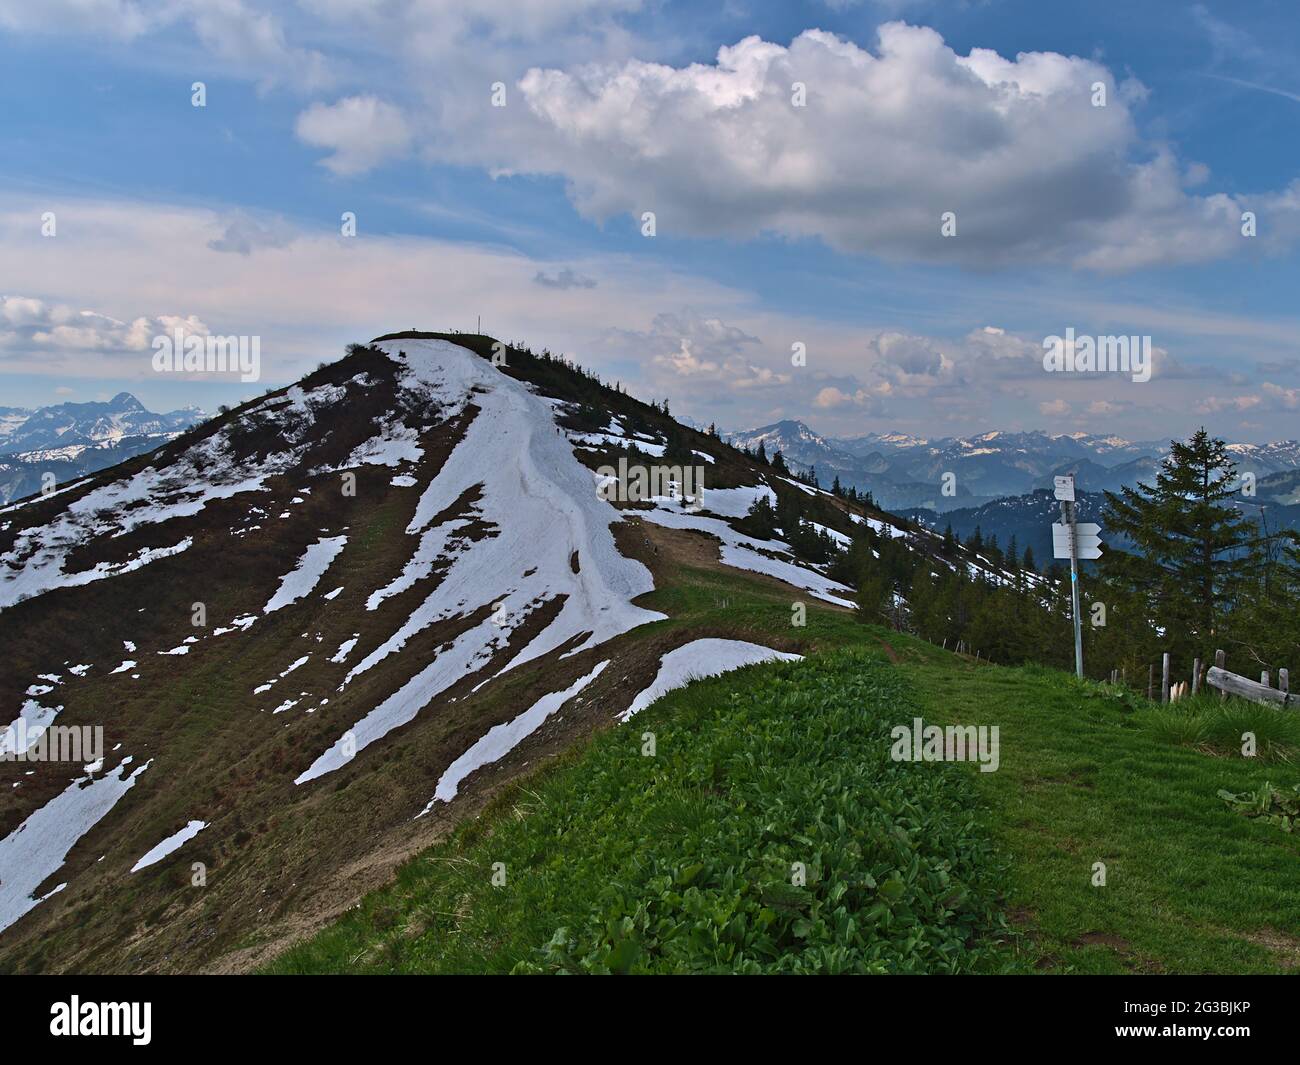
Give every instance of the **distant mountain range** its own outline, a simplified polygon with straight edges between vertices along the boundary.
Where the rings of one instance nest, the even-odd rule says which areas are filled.
[[[760,442],[769,456],[779,449],[790,466],[801,473],[814,468],[823,486],[838,477],[842,484],[871,492],[878,505],[900,514],[920,507],[938,513],[976,508],[996,500],[1027,495],[1051,486],[1054,475],[1073,472],[1081,491],[1099,492],[1150,481],[1168,450],[1168,441],[1130,441],[1113,435],[991,431],[970,437],[923,438],[897,433],[876,433],[850,438],[825,438],[800,421],[788,420],[755,429],[724,434],[731,443],[754,449]],[[1241,473],[1251,472],[1260,478],[1278,474],[1300,474],[1300,442],[1291,440],[1262,444],[1230,444]],[[943,495],[944,474],[954,474],[954,495]],[[1300,477],[1290,491],[1300,490]]]
[[[1022,560],[1026,547],[1032,548],[1036,567],[1041,570],[1050,565],[1053,556],[1051,525],[1060,521],[1060,505],[1051,490],[1041,489],[1024,495],[1000,498],[977,506],[956,509],[941,513],[925,508],[911,508],[904,512],[907,517],[940,532],[949,527],[964,542],[968,544],[977,528],[985,544],[995,540],[1003,551],[1009,550],[1014,536],[1017,557]],[[1100,522],[1105,498],[1099,493],[1081,493],[1077,493],[1078,521]],[[1106,540],[1107,546],[1124,546]]]
[[[67,403],[32,409],[9,407],[0,408],[0,502],[7,502],[40,491],[45,473],[53,474],[56,483],[62,483],[108,467],[164,444],[206,416],[198,407],[188,407],[166,413],[151,412],[134,396],[124,391],[106,402]]]
[[[979,505],[940,512],[926,508],[908,508],[899,514],[941,532],[948,526],[966,543],[978,528],[985,542],[996,536],[999,547],[1006,551],[1015,536],[1018,556],[1023,556],[1025,547],[1032,547],[1036,565],[1041,569],[1051,562],[1052,554],[1051,524],[1060,520],[1060,507],[1050,489],[1040,489],[1028,494],[1001,498]],[[1244,515],[1260,522],[1267,531],[1274,532],[1287,528],[1300,530],[1300,499],[1296,499],[1300,471],[1292,471],[1261,478],[1254,499],[1241,498],[1236,505]],[[1079,521],[1104,523],[1105,498],[1101,493],[1079,492],[1077,497]],[[1103,526],[1102,541],[1110,547],[1125,547],[1124,541],[1107,537]]]

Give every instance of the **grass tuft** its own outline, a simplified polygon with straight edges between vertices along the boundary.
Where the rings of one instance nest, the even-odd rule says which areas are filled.
[[[1300,751],[1300,713],[1238,699],[1220,700],[1215,695],[1202,695],[1172,704],[1139,711],[1134,720],[1165,742],[1181,746],[1204,747],[1218,754],[1242,757],[1247,735],[1253,737],[1255,754],[1248,756],[1263,762],[1292,762]]]

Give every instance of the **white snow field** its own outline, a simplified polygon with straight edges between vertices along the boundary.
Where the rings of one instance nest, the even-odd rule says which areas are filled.
[[[582,432],[568,431],[566,435],[576,445],[589,449],[598,449],[609,446],[619,449],[623,449],[634,446],[640,451],[653,457],[663,457],[666,450],[666,445],[662,438],[631,432],[625,424],[621,416],[612,415],[606,427],[598,432]],[[547,399],[551,406],[571,406],[564,403]]]
[[[17,718],[0,730],[0,755],[21,756],[34,745],[63,709],[62,705],[54,707],[43,707],[33,699],[26,699]]]
[[[850,514],[851,521],[856,524],[866,524],[879,534],[891,538],[899,538],[906,537],[907,533],[902,529],[874,518],[866,517],[855,514]]]
[[[702,500],[703,510],[723,517],[739,519],[746,516],[751,506],[760,498],[764,498],[775,508],[777,500],[775,492],[766,485],[721,489],[707,487],[707,477]]]
[[[851,543],[852,538],[836,530],[816,522],[809,522],[819,532],[827,535],[841,547],[848,548]]]
[[[840,606],[854,608],[853,591],[817,571],[795,563],[787,543],[777,540],[765,541],[752,538],[736,531],[726,521],[683,511],[679,503],[667,497],[655,497],[650,500],[655,509],[634,511],[641,519],[672,528],[702,531],[716,537],[722,542],[719,561],[730,567],[769,575],[795,587],[806,590],[815,597]],[[713,497],[721,491],[705,489],[703,504],[706,511],[712,509]],[[735,503],[731,509],[738,509],[740,497],[731,497],[724,505]],[[774,558],[759,552],[773,552],[785,557]],[[757,488],[728,490],[758,493]]]
[[[156,863],[172,853],[207,826],[206,822],[191,819],[186,826],[166,838],[152,848],[133,865],[130,872],[134,873]]]
[[[76,842],[98,822],[134,784],[137,777],[149,767],[148,761],[127,776],[124,772],[132,759],[128,756],[111,772],[99,778],[82,777],[73,782],[61,793],[32,814],[12,833],[0,841],[0,930],[6,929],[47,897],[35,898],[32,894],[38,886],[60,867]]]
[[[543,696],[527,710],[510,721],[494,726],[451,764],[439,779],[434,796],[418,816],[423,816],[438,802],[450,802],[457,795],[460,783],[473,772],[504,757],[541,726],[549,716],[590,684],[610,663],[606,660],[597,665],[593,671],[577,680],[568,689]]]
[[[295,568],[282,578],[280,586],[263,608],[263,613],[270,613],[308,595],[316,586],[334,560],[347,544],[347,535],[321,539],[309,546]]]
[[[593,493],[591,472],[577,461],[567,437],[557,431],[552,404],[463,347],[445,341],[404,339],[376,345],[401,366],[402,386],[440,405],[447,419],[473,405],[478,411],[464,436],[422,494],[406,532],[420,538],[400,582],[404,588],[422,579],[467,519],[465,515],[434,525],[432,521],[475,485],[481,494],[467,515],[489,534],[451,553],[439,584],[394,633],[350,671],[343,686],[391,654],[399,653],[412,636],[436,622],[482,614],[481,620],[451,640],[429,664],[349,729],[295,781],[301,785],[344,766],[360,750],[411,720],[441,692],[488,664],[531,613],[549,603],[563,601],[556,617],[513,655],[498,673],[553,652],[572,641],[571,654],[664,616],[632,605],[631,600],[654,587],[647,567],[619,553],[609,526],[622,519],[618,511]],[[574,574],[571,559],[576,555],[579,571]]]
[[[649,687],[640,692],[619,718],[624,721],[649,706],[666,693],[686,685],[695,679],[717,676],[748,665],[771,661],[795,661],[803,659],[801,655],[781,652],[750,642],[715,638],[705,638],[690,642],[663,655],[657,675]]]

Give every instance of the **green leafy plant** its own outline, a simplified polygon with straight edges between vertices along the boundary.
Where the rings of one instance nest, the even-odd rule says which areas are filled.
[[[1300,829],[1300,784],[1287,791],[1267,783],[1255,791],[1247,791],[1235,794],[1226,790],[1220,790],[1217,795],[1234,811],[1250,818],[1258,818],[1269,824],[1275,825],[1290,834]]]
[[[631,721],[598,736],[578,761],[529,784],[526,816],[494,816],[491,833],[457,835],[402,871],[396,886],[368,898],[358,912],[276,963],[277,971],[329,970],[627,974],[659,973],[953,973],[1000,967],[1009,935],[998,905],[996,866],[986,831],[978,825],[969,765],[896,763],[889,758],[891,727],[917,713],[903,679],[876,656],[856,649],[794,663],[750,668],[672,693]],[[641,732],[656,733],[657,756],[641,755]],[[509,870],[506,887],[489,886],[493,862]],[[406,930],[401,953],[374,948]],[[524,804],[504,797],[512,812]],[[391,929],[393,909],[404,915]]]

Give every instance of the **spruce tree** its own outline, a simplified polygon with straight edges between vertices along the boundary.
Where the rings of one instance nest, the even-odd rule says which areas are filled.
[[[1124,486],[1118,494],[1107,491],[1103,527],[1108,537],[1122,536],[1132,544],[1133,552],[1111,549],[1102,558],[1103,574],[1144,596],[1153,619],[1165,629],[1170,644],[1184,650],[1206,646],[1242,591],[1250,587],[1260,575],[1263,558],[1262,542],[1254,525],[1233,504],[1236,468],[1222,439],[1211,438],[1203,427],[1186,442],[1173,441],[1152,485]]]
[[[1003,557],[998,541],[996,533],[991,536],[986,546],[986,550],[989,560],[995,565],[1001,565]]]

